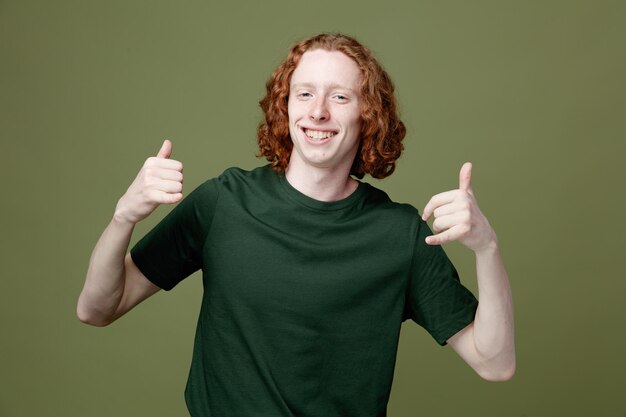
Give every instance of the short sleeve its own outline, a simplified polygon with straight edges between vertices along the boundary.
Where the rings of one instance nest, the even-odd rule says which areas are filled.
[[[433,233],[425,221],[418,219],[415,247],[406,297],[405,318],[410,318],[428,331],[435,340],[441,345],[445,345],[448,339],[473,321],[478,304],[477,300],[471,292],[461,284],[457,271],[440,245],[429,245],[425,243],[425,238]]]
[[[202,267],[202,252],[207,233],[210,227],[219,195],[218,180],[214,179],[205,182],[194,190],[166,215],[156,226],[134,245],[130,252],[133,261],[146,277],[157,286],[165,290],[170,290],[181,281]]]

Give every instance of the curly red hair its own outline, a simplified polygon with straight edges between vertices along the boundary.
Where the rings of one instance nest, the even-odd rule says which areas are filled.
[[[358,151],[349,174],[361,179],[366,174],[381,179],[391,175],[395,169],[395,162],[400,156],[403,149],[402,141],[406,133],[406,128],[398,116],[393,84],[389,76],[367,48],[351,37],[341,34],[320,34],[297,43],[292,49],[287,57],[274,71],[266,84],[266,95],[259,103],[264,113],[265,119],[258,127],[257,132],[259,147],[259,156],[265,157],[276,172],[283,172],[287,167],[293,146],[289,133],[288,104],[290,79],[302,56],[306,51],[318,49],[341,52],[355,61],[362,73],[360,91],[361,113],[361,139]]]

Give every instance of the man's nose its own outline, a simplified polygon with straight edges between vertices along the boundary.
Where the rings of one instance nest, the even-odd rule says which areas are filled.
[[[309,116],[311,120],[316,121],[326,121],[330,118],[330,114],[327,107],[326,102],[324,98],[318,98],[313,104],[309,112]]]

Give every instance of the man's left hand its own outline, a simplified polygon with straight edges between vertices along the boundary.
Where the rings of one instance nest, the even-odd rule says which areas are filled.
[[[459,189],[444,192],[433,196],[424,208],[422,218],[425,222],[433,214],[435,219],[432,225],[432,229],[436,234],[426,237],[426,243],[430,245],[441,245],[457,240],[475,252],[480,251],[487,248],[497,240],[495,233],[486,218],[479,209],[471,187],[471,174],[472,166],[471,162],[466,162],[461,168],[459,176]]]

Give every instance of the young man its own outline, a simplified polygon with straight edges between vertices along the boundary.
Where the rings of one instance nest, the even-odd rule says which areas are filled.
[[[266,116],[258,131],[260,152],[271,164],[251,171],[232,168],[197,188],[126,254],[133,227],[159,205],[182,200],[182,164],[169,158],[173,144],[166,140],[156,158],[149,158],[119,203],[112,220],[95,247],[77,309],[80,320],[96,326],[108,325],[160,289],[169,290],[199,268],[203,270],[204,292],[185,397],[191,416],[384,416],[390,392],[401,322],[410,318],[425,328],[439,344],[448,344],[483,377],[490,380],[507,380],[515,370],[512,303],[507,275],[500,258],[495,233],[478,208],[470,186],[471,163],[461,167],[459,189],[436,195],[426,205],[421,219],[413,206],[391,202],[385,193],[359,180],[366,173],[380,179],[393,173],[406,129],[397,116],[392,82],[368,50],[349,36],[323,34],[298,43],[268,81],[266,97],[260,102]],[[459,282],[457,273],[439,245],[456,239],[475,252],[480,302]],[[424,220],[434,216],[433,235]]]

